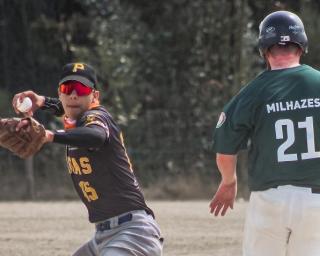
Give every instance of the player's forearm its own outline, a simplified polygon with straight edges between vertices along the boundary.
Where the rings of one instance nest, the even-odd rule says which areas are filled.
[[[44,97],[44,101],[42,106],[41,107],[42,110],[47,110],[51,112],[55,115],[58,116],[62,116],[64,114],[64,110],[61,101],[57,98]]]
[[[237,155],[229,155],[221,154],[217,153],[216,158],[217,165],[222,177],[222,183],[226,184],[230,184],[235,182],[237,179],[236,173]]]
[[[79,147],[92,148],[98,148],[102,146],[105,142],[107,138],[107,135],[104,129],[96,125],[93,125],[89,127],[80,127],[64,131],[65,130],[59,131],[55,131],[52,140],[52,142],[73,146]]]

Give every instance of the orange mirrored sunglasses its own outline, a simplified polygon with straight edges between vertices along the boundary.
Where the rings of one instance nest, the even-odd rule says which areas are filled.
[[[78,96],[86,96],[90,94],[92,92],[93,88],[86,86],[81,83],[77,81],[67,81],[67,82],[60,85],[59,87],[59,91],[62,93],[69,95],[75,90]]]

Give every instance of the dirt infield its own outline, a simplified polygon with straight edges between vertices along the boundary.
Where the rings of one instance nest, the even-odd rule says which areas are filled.
[[[88,223],[86,210],[80,202],[54,202],[38,203],[16,202],[12,203],[0,203],[0,256],[62,256],[71,255],[74,250],[84,242],[90,238],[93,233],[93,226]],[[152,201],[148,203],[155,211],[165,239],[164,256],[223,256],[240,255],[241,247],[242,233],[246,203],[239,202],[235,205],[235,209],[223,218],[215,218],[208,213],[208,201]]]

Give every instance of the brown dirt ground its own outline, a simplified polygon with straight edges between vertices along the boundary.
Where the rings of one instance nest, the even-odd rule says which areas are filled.
[[[93,225],[87,221],[87,212],[83,205],[79,202],[1,202],[0,207],[0,256],[62,256],[71,255],[74,250],[93,235],[94,230]],[[160,225],[165,238],[164,251],[164,256],[231,256],[241,255],[242,232],[246,205],[246,202],[237,202],[234,210],[229,212],[225,217],[215,218],[209,214],[208,201],[148,201],[149,206],[155,211],[157,220]]]

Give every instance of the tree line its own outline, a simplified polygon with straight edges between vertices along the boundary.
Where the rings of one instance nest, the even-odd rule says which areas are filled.
[[[102,93],[102,103],[113,115],[124,131],[128,153],[132,160],[136,172],[143,186],[152,188],[158,186],[165,196],[184,197],[182,191],[190,191],[189,196],[207,195],[219,181],[212,148],[212,136],[216,122],[224,104],[251,79],[264,69],[264,62],[259,56],[257,46],[258,26],[263,17],[272,11],[284,9],[297,13],[304,22],[310,43],[309,48],[310,54],[303,56],[303,62],[319,68],[320,47],[317,38],[318,34],[320,2],[313,0],[280,1],[242,0],[192,0],[108,0],[42,0],[0,0],[0,61],[0,110],[1,116],[12,116],[11,101],[13,95],[20,91],[29,89],[52,97],[57,96],[57,84],[61,67],[68,62],[79,61],[90,63],[98,72],[99,88]],[[26,198],[31,193],[36,198],[73,198],[73,193],[64,162],[63,145],[48,145],[30,162],[24,162],[3,149],[0,150],[1,157],[0,172],[2,176],[2,199]],[[240,195],[246,196],[246,157],[241,155],[239,165]],[[43,112],[38,112],[35,117],[51,129],[61,126],[60,120]],[[18,188],[11,194],[12,186]]]

